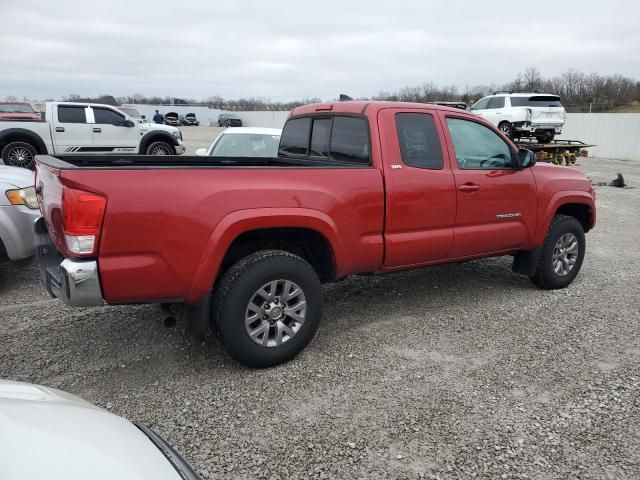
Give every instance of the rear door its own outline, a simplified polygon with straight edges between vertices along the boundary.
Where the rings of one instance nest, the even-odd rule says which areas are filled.
[[[93,147],[91,125],[87,122],[90,115],[90,107],[82,105],[65,105],[61,104],[56,106],[52,124],[54,145],[56,154],[67,154],[84,153],[81,151]]]
[[[108,153],[137,153],[137,148],[139,140],[138,128],[125,125],[126,117],[113,109],[106,107],[100,107],[92,106],[93,122],[92,128],[93,146],[93,151]]]
[[[452,244],[456,207],[456,196],[455,183],[444,147],[445,143],[442,128],[435,112],[423,109],[382,109],[378,118],[380,131],[385,133],[380,137],[385,173],[386,214],[385,223],[385,268],[395,268],[412,265],[419,265],[447,258]]]
[[[517,154],[514,147],[506,141],[499,133],[470,117],[440,113],[446,127],[445,135],[456,186],[457,206],[454,233],[454,240],[450,256],[455,258],[517,250],[528,244],[533,236],[537,219],[537,198],[535,182],[531,169],[516,170],[512,165],[512,155]]]

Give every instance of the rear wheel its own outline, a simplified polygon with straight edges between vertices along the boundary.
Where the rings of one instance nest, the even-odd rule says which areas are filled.
[[[586,243],[583,226],[576,218],[564,215],[558,215],[553,219],[543,245],[543,249],[535,273],[530,278],[536,285],[544,289],[557,289],[566,287],[573,281],[579,272],[584,258]]]
[[[37,153],[36,149],[31,144],[24,142],[19,141],[15,142],[12,142],[6,145],[2,150],[1,157],[4,164],[11,166],[32,169],[34,168],[34,160]]]
[[[280,364],[293,358],[312,340],[318,328],[322,312],[322,291],[317,273],[303,258],[287,252],[276,250],[264,250],[250,255],[240,260],[225,273],[217,286],[213,301],[213,322],[227,351],[235,360],[249,367],[262,368]]]
[[[148,147],[147,146],[146,155],[153,155],[162,156],[173,155],[174,151],[172,146],[165,142],[160,141],[151,143]]]

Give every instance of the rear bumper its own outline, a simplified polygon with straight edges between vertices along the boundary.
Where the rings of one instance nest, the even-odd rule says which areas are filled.
[[[99,277],[97,260],[75,260],[63,258],[50,240],[46,229],[46,225],[43,216],[35,222],[36,246],[36,252],[43,285],[50,295],[61,300],[67,305],[77,307],[99,306],[104,304]]]
[[[563,125],[551,124],[546,124],[526,122],[514,122],[513,124],[515,131],[526,132],[533,134],[536,133],[546,133],[552,131],[556,134],[561,134]]]

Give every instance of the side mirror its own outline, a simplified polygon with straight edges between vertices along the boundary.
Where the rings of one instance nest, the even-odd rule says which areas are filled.
[[[146,120],[146,115],[141,115],[141,118],[144,120]]]
[[[197,149],[195,153],[196,156],[208,156],[208,149],[206,148],[199,148],[201,149]]]
[[[130,128],[135,126],[135,123],[132,121],[127,119],[120,122],[119,125],[125,127]]]
[[[526,149],[522,148],[518,150],[518,154],[516,157],[516,169],[520,170],[531,167],[536,164],[536,159],[535,155],[533,151]]]

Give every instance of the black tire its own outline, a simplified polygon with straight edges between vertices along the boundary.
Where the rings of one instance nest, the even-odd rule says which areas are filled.
[[[513,126],[510,122],[504,121],[498,125],[498,129],[503,133],[509,138],[513,139],[514,134],[514,130]]]
[[[161,141],[157,141],[151,143],[147,148],[145,152],[146,155],[173,155],[175,151],[171,145],[166,142]],[[163,151],[167,153],[157,153]]]
[[[25,168],[33,170],[35,165],[34,159],[37,154],[37,149],[28,143],[20,141],[8,143],[2,150],[1,157],[4,164],[6,165]]]
[[[536,270],[533,276],[530,276],[531,281],[539,287],[545,289],[559,289],[568,286],[575,278],[579,273],[584,258],[586,243],[584,231],[582,224],[574,217],[563,215],[556,215],[552,221],[543,245],[542,252],[538,262]],[[554,251],[558,242],[565,234],[573,234],[577,240],[578,246],[578,250],[574,265],[570,271],[564,275],[559,275],[554,271],[553,262]]]
[[[536,139],[538,143],[543,144],[549,143],[554,139],[555,135],[553,134],[548,134],[546,135],[536,136]]]
[[[312,266],[299,256],[281,250],[263,250],[252,254],[240,260],[227,271],[217,285],[212,302],[212,318],[213,326],[230,356],[245,366],[256,368],[266,368],[285,362],[293,358],[309,344],[318,329],[322,313],[323,296],[319,278]],[[262,346],[251,338],[245,326],[245,320],[251,302],[260,288],[268,283],[277,280],[283,280],[295,283],[303,293],[306,304],[305,318],[294,335],[276,346]],[[275,332],[273,325],[263,336]]]

